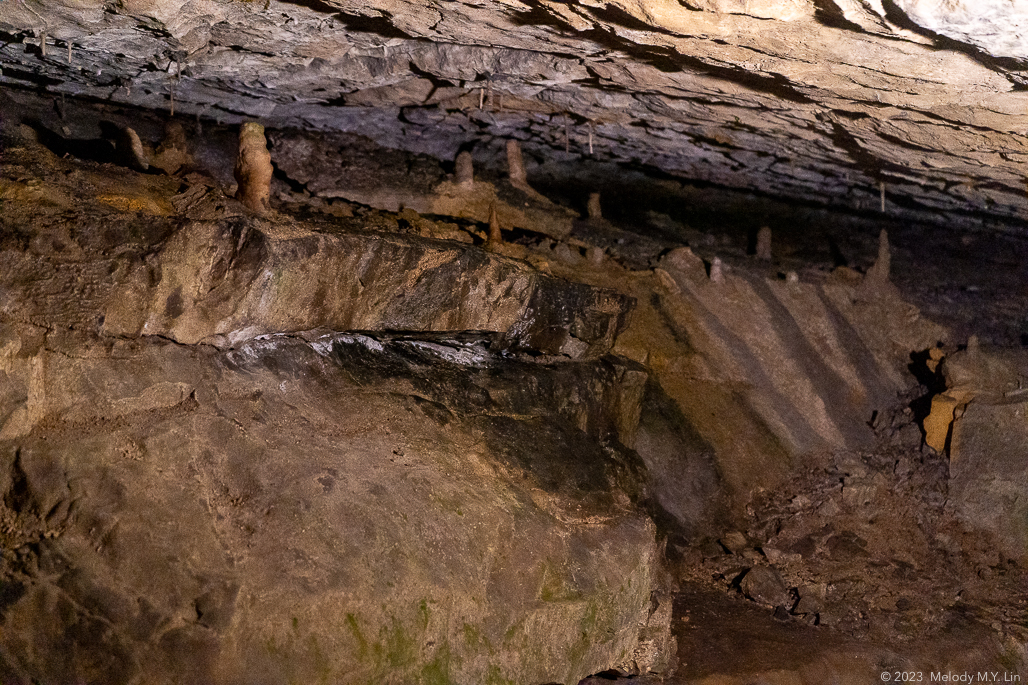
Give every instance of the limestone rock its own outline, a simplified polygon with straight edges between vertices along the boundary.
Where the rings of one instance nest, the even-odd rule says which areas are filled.
[[[192,222],[170,239],[155,258],[161,273],[159,283],[150,282],[152,266],[139,265],[125,278],[107,305],[103,330],[114,335],[162,335],[187,344],[206,342],[227,348],[264,334],[327,327],[336,330],[493,331],[508,349],[530,349],[558,355],[570,339],[581,341],[580,354],[597,357],[608,351],[625,325],[632,302],[622,295],[548,277],[519,262],[460,243],[443,244],[406,236],[318,233],[290,224],[236,222]],[[290,267],[301,254],[306,267],[301,271]]]
[[[952,424],[972,401],[988,404],[1004,403],[1016,400],[1023,395],[1022,388],[1028,380],[1028,361],[1019,350],[995,350],[985,351],[979,348],[976,338],[972,338],[965,349],[943,357],[940,352],[929,351],[929,361],[937,364],[946,384],[946,390],[932,397],[931,411],[923,423],[926,436],[926,443],[938,452],[944,452]]]
[[[29,545],[29,555],[0,560],[0,575],[6,588],[3,669],[27,678],[75,683],[101,671],[105,682],[231,681],[364,683],[389,679],[413,682],[430,672],[451,681],[570,682],[634,659],[642,671],[665,670],[675,647],[649,609],[659,555],[653,524],[629,502],[638,496],[641,472],[627,451],[615,457],[555,414],[527,421],[516,414],[526,407],[502,398],[485,416],[473,399],[427,384],[431,400],[413,388],[422,374],[395,346],[314,336],[311,341],[282,337],[250,342],[230,352],[141,340],[117,359],[88,353],[70,338],[60,353],[38,352],[42,387],[51,394],[46,429],[0,443],[3,480],[4,547]],[[432,367],[456,379],[466,363],[458,357]],[[365,382],[374,376],[397,385],[392,393]],[[481,392],[502,393],[480,374]],[[476,363],[486,367],[503,361],[490,357]],[[107,407],[120,407],[116,427]]]
[[[46,88],[108,103],[215,118],[234,124],[257,118],[282,127],[365,134],[384,145],[452,160],[461,147],[478,139],[492,140],[495,155],[514,134],[528,153],[579,155],[646,164],[675,177],[861,209],[875,203],[883,178],[890,183],[890,214],[911,217],[970,207],[985,215],[1015,219],[1021,215],[1023,106],[1016,91],[1024,79],[1015,64],[1026,55],[1024,39],[1015,29],[1025,13],[1016,3],[994,0],[983,3],[906,1],[897,3],[794,0],[703,0],[517,4],[502,0],[425,5],[411,0],[339,0],[329,8],[287,5],[272,22],[259,3],[194,4],[157,0],[125,2],[104,11],[86,2],[37,9],[26,3],[6,3],[0,10],[2,29],[13,38],[0,53],[8,90]],[[75,42],[73,59],[41,57],[48,43]],[[339,21],[337,14],[385,22],[374,30],[359,20]],[[610,35],[609,46],[598,50],[595,35]]]
[[[496,179],[495,184],[480,177],[469,184],[467,180],[469,153],[460,164],[459,177],[446,178],[435,161],[422,158],[411,159],[400,153],[368,152],[368,141],[352,136],[328,136],[324,144],[318,145],[296,133],[278,132],[273,135],[275,164],[290,178],[305,185],[308,191],[323,197],[337,197],[391,211],[409,208],[422,213],[456,217],[487,225],[494,210],[502,226],[523,229],[563,239],[570,234],[575,213],[554,203],[530,187],[526,182]],[[379,161],[379,165],[355,164],[348,158],[351,150],[356,154],[368,155]],[[397,182],[398,169],[408,169],[401,183]]]
[[[1028,481],[1028,432],[1025,427],[1028,405],[1024,400],[999,403],[970,402],[954,423],[950,456],[950,473],[948,509],[970,528],[988,534],[1004,557],[1028,565],[1028,492],[1025,485]]]
[[[740,583],[740,588],[745,596],[758,603],[772,607],[791,606],[791,597],[780,574],[773,568],[769,566],[755,566],[745,573]]]

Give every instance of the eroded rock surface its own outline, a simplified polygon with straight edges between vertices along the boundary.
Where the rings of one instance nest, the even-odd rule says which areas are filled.
[[[168,240],[159,253],[130,272],[113,292],[105,314],[105,331],[112,335],[162,335],[189,344],[203,341],[227,347],[263,334],[302,330],[324,326],[336,330],[481,331],[496,332],[508,348],[574,356],[605,354],[626,324],[632,301],[617,293],[559,281],[525,268],[523,264],[462,245],[369,234],[320,235],[294,223],[252,223],[245,221],[189,224]]]

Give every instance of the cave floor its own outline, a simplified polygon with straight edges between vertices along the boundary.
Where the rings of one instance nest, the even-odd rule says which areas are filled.
[[[899,404],[897,413],[880,421],[878,444],[867,450],[826,455],[824,465],[808,469],[782,489],[758,496],[747,512],[747,527],[734,545],[730,539],[684,550],[677,566],[682,589],[676,600],[674,626],[679,642],[680,671],[668,682],[693,683],[716,675],[738,677],[740,682],[829,682],[844,675],[879,678],[884,671],[898,671],[937,672],[986,670],[989,664],[1002,663],[1028,640],[1028,573],[945,515],[947,460],[921,444],[917,425]],[[781,573],[787,605],[772,608],[771,589],[740,586],[739,577],[757,561],[769,560]]]

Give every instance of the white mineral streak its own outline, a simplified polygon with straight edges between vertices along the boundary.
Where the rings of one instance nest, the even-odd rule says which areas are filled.
[[[1028,0],[896,0],[896,4],[919,26],[958,41],[972,45],[996,57],[1010,57],[1022,59],[1028,56]]]

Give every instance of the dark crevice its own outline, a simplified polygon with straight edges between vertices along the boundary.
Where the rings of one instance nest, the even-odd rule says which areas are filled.
[[[115,149],[109,140],[101,139],[80,140],[71,138],[66,138],[51,130],[37,121],[29,120],[24,122],[34,130],[38,141],[55,155],[62,157],[66,155],[70,155],[79,159],[101,163],[114,163],[116,159]]]
[[[172,34],[163,28],[149,25],[145,23],[138,23],[135,28],[142,32],[150,34],[155,37],[164,40],[173,38]]]
[[[277,165],[272,161],[273,173],[273,177],[285,183],[293,193],[302,194],[307,192],[307,183],[302,183],[293,179]]]
[[[313,10],[328,15],[342,23],[350,30],[374,35],[384,38],[399,38],[415,40],[421,40],[396,27],[393,23],[391,14],[382,10],[376,10],[380,16],[369,16],[339,11],[338,7],[332,5],[322,0],[283,0],[284,3]]]
[[[846,18],[842,10],[831,0],[813,0],[815,10],[814,19],[826,27],[849,31],[860,33],[867,33],[862,27]]]
[[[528,0],[525,4],[529,5],[531,9],[527,11],[512,11],[506,14],[513,24],[517,26],[546,26],[557,29],[563,32],[571,28],[566,23],[561,21],[558,17],[543,6],[536,0]]]
[[[934,154],[940,152],[940,150],[930,148],[918,145],[909,141],[896,136],[879,131],[876,132],[878,137],[899,147],[921,153],[925,153]]]
[[[433,73],[420,68],[412,61],[408,61],[408,68],[415,76],[429,81],[432,85],[432,89],[426,98],[426,101],[430,100],[439,88],[446,88],[455,86],[454,82],[440,77]]]
[[[10,485],[3,497],[3,503],[6,508],[14,512],[27,512],[32,500],[32,495],[27,476],[22,464],[21,450],[16,450],[14,459],[9,470],[9,479]]]
[[[871,116],[865,112],[856,112],[837,109],[831,110],[832,114],[836,115],[849,120],[854,121],[872,118]]]
[[[338,8],[322,0],[282,0],[284,4],[288,4],[313,10],[328,15],[336,15],[338,12]]]
[[[633,16],[626,11],[618,7],[610,5],[606,5],[600,8],[592,7],[588,10],[597,20],[629,30],[673,36],[677,34],[657,26],[650,25]]]
[[[413,40],[417,38],[396,27],[392,21],[392,15],[382,10],[378,10],[382,16],[374,17],[340,12],[333,16],[340,21],[350,30],[377,35],[383,38],[399,38]]]
[[[2,69],[2,78],[5,82],[8,79],[25,83],[31,83],[41,89],[61,84],[63,81],[41,74],[29,71],[14,68],[4,65]]]
[[[900,165],[881,159],[861,146],[856,137],[840,124],[835,122],[826,122],[832,127],[828,134],[834,145],[845,152],[853,161],[860,170],[870,177],[876,180],[881,180],[885,171],[903,172],[907,170]]]

